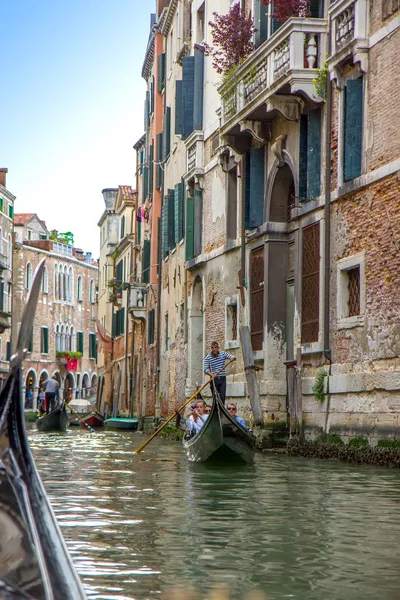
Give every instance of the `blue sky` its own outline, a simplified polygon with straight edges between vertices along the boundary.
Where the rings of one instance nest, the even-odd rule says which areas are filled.
[[[74,232],[76,246],[99,256],[99,233],[97,222],[104,208],[101,192],[103,188],[121,185],[135,185],[135,153],[132,147],[143,133],[143,111],[145,87],[141,72],[149,32],[150,12],[154,12],[155,2],[140,0],[8,0],[2,3],[0,15],[2,36],[0,114],[1,118],[0,167],[8,168],[7,189],[16,196],[15,212],[36,212],[49,228]]]

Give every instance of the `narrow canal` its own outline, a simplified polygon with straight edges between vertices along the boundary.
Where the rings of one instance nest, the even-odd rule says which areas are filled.
[[[156,597],[165,598],[170,587],[193,586],[203,599],[216,583],[228,585],[237,600],[251,589],[262,589],[270,600],[294,599],[299,600],[394,600],[400,597],[400,472],[393,470],[358,466],[332,462],[259,454],[252,467],[214,468],[188,463],[179,443],[155,439],[139,457],[132,452],[146,439],[139,433],[87,433],[78,429],[64,434],[41,434],[32,430],[28,434],[35,459],[64,536],[89,598],[146,600]]]

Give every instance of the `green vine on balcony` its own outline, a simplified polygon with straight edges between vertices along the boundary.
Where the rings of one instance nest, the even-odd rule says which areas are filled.
[[[326,101],[327,97],[327,87],[328,69],[327,62],[324,62],[322,68],[317,68],[317,77],[312,79],[313,84],[315,89],[316,95],[324,101]]]

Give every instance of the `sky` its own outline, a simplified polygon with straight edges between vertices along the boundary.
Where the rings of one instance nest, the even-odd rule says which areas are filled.
[[[99,230],[97,223],[104,210],[102,189],[128,185],[135,187],[135,153],[133,146],[143,133],[143,113],[145,86],[141,73],[149,34],[150,14],[156,8],[153,0],[0,0],[1,55],[0,104],[0,167],[8,168],[6,188],[16,197],[15,212],[37,213],[50,229],[56,229],[60,232],[73,231],[76,246],[99,257]]]

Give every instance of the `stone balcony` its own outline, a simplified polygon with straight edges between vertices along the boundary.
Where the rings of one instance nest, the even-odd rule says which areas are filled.
[[[184,141],[187,149],[187,156],[186,173],[184,177],[186,182],[198,183],[204,174],[204,132],[199,130],[200,131],[195,131]]]
[[[128,291],[128,311],[132,314],[133,318],[140,319],[146,319],[146,307],[147,293],[146,284],[140,283],[130,283]]]
[[[222,99],[221,132],[222,136],[241,132],[247,127],[240,122],[270,121],[274,112],[278,111],[282,116],[291,120],[299,118],[299,101],[295,99],[302,96],[313,102],[322,101],[317,97],[312,81],[317,75],[316,69],[322,66],[326,57],[327,35],[327,20],[321,19],[293,17],[282,26],[238,67],[233,77],[219,88]]]
[[[368,44],[368,4],[367,0],[339,0],[330,4],[329,13],[329,18],[331,22],[331,55],[328,61],[327,60],[331,79],[336,79],[338,86],[342,87],[340,66],[351,58],[353,63],[359,63],[361,72],[367,72]]]

